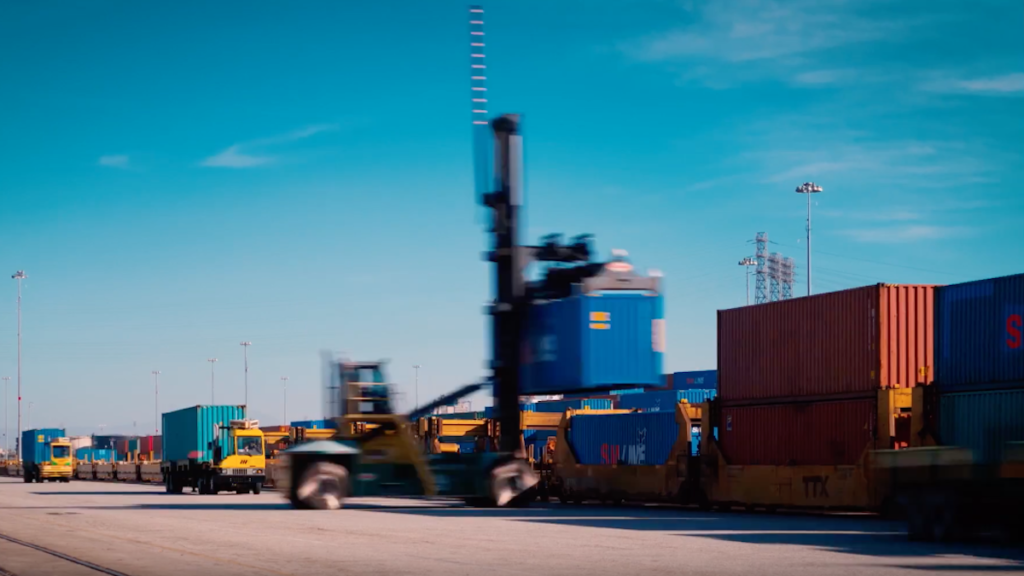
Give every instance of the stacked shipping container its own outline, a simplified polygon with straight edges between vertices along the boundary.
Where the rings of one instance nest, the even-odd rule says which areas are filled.
[[[910,388],[923,381],[933,363],[933,287],[920,285],[877,285],[718,312],[718,390],[721,406],[720,447],[730,465],[787,465],[798,464],[839,465],[854,464],[875,439],[878,413],[877,400],[879,389]]]
[[[939,394],[939,440],[942,445],[970,447],[978,463],[991,464],[1001,461],[1006,442],[1024,442],[1024,300],[1024,274],[946,286],[938,289],[936,297],[936,336],[937,354],[935,381]]]

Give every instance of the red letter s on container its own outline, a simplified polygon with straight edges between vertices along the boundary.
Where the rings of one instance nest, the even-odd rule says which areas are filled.
[[[1021,329],[1023,324],[1021,315],[1017,314],[1011,314],[1006,321],[1006,330],[1009,337],[1006,340],[1007,346],[1012,349],[1017,349],[1021,347],[1022,341],[1021,337],[1022,337]]]

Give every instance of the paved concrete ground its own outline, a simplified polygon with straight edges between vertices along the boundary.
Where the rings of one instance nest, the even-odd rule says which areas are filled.
[[[357,500],[339,512],[292,511],[275,491],[256,495],[167,495],[158,487],[92,482],[64,484],[24,484],[18,480],[0,478],[0,533],[42,546],[133,576],[169,576],[173,574],[276,575],[414,574],[418,575],[505,574],[610,576],[743,574],[800,576],[917,574],[935,572],[963,574],[1024,571],[1024,551],[995,547],[972,546],[954,547],[908,543],[900,526],[866,517],[712,513],[653,507],[576,507],[553,504],[522,510],[480,510],[449,503],[412,500]],[[0,567],[18,576],[99,574],[0,539]]]

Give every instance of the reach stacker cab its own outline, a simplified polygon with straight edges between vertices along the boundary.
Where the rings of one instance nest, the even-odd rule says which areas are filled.
[[[244,406],[195,406],[163,414],[164,439],[162,471],[166,492],[179,494],[187,487],[202,494],[215,494],[222,491],[260,494],[266,478],[265,440],[258,421],[246,419]]]
[[[473,506],[504,506],[516,503],[539,481],[526,461],[512,454],[495,452],[463,454],[426,454],[415,438],[410,424],[435,408],[484,388],[485,384],[470,385],[416,410],[407,416],[394,413],[389,386],[385,382],[382,362],[346,362],[327,359],[330,376],[327,388],[328,409],[339,426],[335,438],[302,444],[282,452],[282,490],[294,507],[302,509],[338,509],[347,497],[380,496],[419,496],[460,498]]]

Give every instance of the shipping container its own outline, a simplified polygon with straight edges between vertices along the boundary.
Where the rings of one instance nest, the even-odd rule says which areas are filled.
[[[139,438],[133,438],[128,440],[127,452],[128,454],[137,453],[140,451],[140,442]]]
[[[79,449],[92,447],[92,437],[88,436],[73,436],[70,438],[73,452]]]
[[[557,430],[526,430],[524,433],[524,444],[528,455],[532,455],[535,461],[541,461],[549,439],[557,437]]]
[[[157,460],[161,459],[163,442],[162,441],[162,435],[151,436],[152,440],[152,447],[153,459]]]
[[[112,450],[91,448],[87,447],[88,448],[81,448],[75,451],[75,459],[79,461],[88,462],[111,462],[116,461],[116,455]]]
[[[1024,381],[1024,283],[1024,274],[939,287],[936,294],[936,350],[935,383],[943,390],[982,390],[1003,387],[1013,387]]]
[[[567,393],[639,386],[657,386],[661,380],[662,362],[665,343],[661,296],[657,294],[593,293],[576,295],[568,298],[535,304],[530,308],[527,364],[523,384],[522,394]]]
[[[925,380],[934,362],[933,287],[920,285],[879,285],[870,286],[718,312],[719,397],[726,404],[842,395],[849,398],[873,397],[879,388],[910,388]]]
[[[51,458],[50,442],[56,438],[65,437],[65,429],[47,428],[49,429],[40,429],[26,430],[22,432],[21,447],[21,459],[26,464],[34,464],[38,463],[49,462]]]
[[[719,445],[728,465],[854,465],[869,447],[873,446],[877,416],[877,399],[854,400],[727,407],[722,407]]]
[[[540,413],[561,413],[568,409],[579,410],[609,410],[613,408],[611,399],[571,399],[569,400],[561,400],[542,402],[537,403],[534,411]]]
[[[319,419],[317,420],[312,420],[294,421],[289,424],[293,427],[299,427],[309,429],[337,429],[337,425],[333,420],[327,419]]]
[[[676,372],[672,374],[671,384],[671,388],[675,390],[716,389],[718,384],[718,370],[702,370],[700,371],[692,371]]]
[[[174,462],[192,459],[201,462],[209,462],[213,460],[213,451],[211,444],[216,441],[220,443],[224,455],[233,453],[230,434],[221,433],[219,439],[215,434],[215,424],[221,428],[229,428],[231,420],[244,420],[246,411],[244,406],[222,405],[204,406],[198,405],[162,414],[162,429],[167,441],[163,447],[164,460]]]
[[[647,390],[644,388],[631,388],[627,389],[611,390],[610,395],[618,396],[630,394],[636,394],[643,393]]]
[[[941,445],[968,448],[972,450],[976,462],[983,464],[994,464],[1002,461],[1005,444],[1009,442],[1024,442],[1024,381],[1017,382],[1017,388],[990,391],[947,393],[939,397],[939,441]]]
[[[616,404],[618,409],[635,409],[643,411],[674,411],[677,404],[684,400],[693,405],[713,399],[716,394],[715,389],[709,390],[687,390],[651,391],[640,394],[635,394],[621,397]]]
[[[572,418],[568,432],[569,443],[578,463],[585,465],[616,464],[643,466],[665,464],[679,436],[679,425],[674,411],[661,411],[657,412],[613,414],[578,414]]]
[[[120,435],[93,435],[93,447],[100,449],[109,449],[113,450],[116,449],[116,441],[127,437]]]

